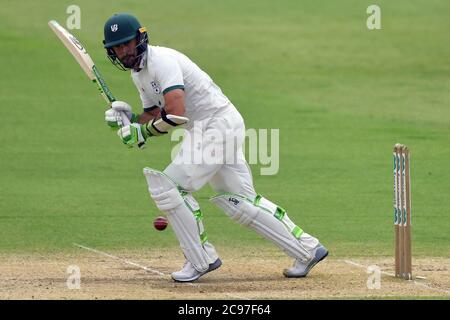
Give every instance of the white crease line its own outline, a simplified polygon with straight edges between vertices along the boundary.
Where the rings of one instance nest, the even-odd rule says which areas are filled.
[[[361,264],[354,262],[350,260],[344,260],[345,263],[362,268],[367,269],[367,267]],[[388,276],[395,277],[395,275],[394,274],[382,271],[381,270],[381,274],[387,275]]]
[[[141,268],[141,269],[157,274],[161,276],[165,276],[167,275],[157,270],[152,269],[147,267],[128,260],[125,260],[113,255],[91,248],[75,243],[72,244],[78,247],[95,253],[114,259],[118,260],[126,264]]]
[[[427,288],[427,289],[445,293],[450,295],[450,291],[443,289],[435,288],[428,285],[424,283],[414,280],[413,284],[420,286]],[[358,267],[362,268],[367,269],[367,267],[361,264],[354,262],[350,260],[343,260],[345,263]],[[393,274],[386,272],[381,271],[382,274],[387,275],[393,277],[395,277],[395,274]],[[416,277],[420,279],[422,280],[427,278],[424,277]]]
[[[153,269],[147,267],[128,260],[125,260],[121,258],[108,253],[97,250],[80,244],[74,243],[73,244],[73,245],[86,250],[105,256],[113,259],[118,260],[126,264],[141,268],[141,269],[157,274],[161,276],[167,276],[164,273],[157,270]],[[177,284],[186,285],[199,288],[201,287],[200,284],[189,282],[183,283],[177,282]],[[241,299],[246,299],[240,297],[234,296],[226,293],[226,295],[227,295],[231,297]]]

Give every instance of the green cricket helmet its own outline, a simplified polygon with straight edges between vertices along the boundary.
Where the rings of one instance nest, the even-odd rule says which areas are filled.
[[[133,39],[137,39],[137,57],[135,65],[138,65],[147,49],[148,37],[145,27],[142,27],[136,17],[126,13],[118,13],[109,18],[104,25],[104,38],[103,43],[107,53],[108,57],[113,64],[121,70],[125,70],[133,68],[133,66],[125,66],[118,58],[113,49],[113,47],[130,41]]]

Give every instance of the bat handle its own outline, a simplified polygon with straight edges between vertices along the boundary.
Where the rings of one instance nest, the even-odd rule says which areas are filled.
[[[131,124],[130,121],[126,115],[123,111],[120,111],[120,113],[122,120],[123,125],[126,126]]]

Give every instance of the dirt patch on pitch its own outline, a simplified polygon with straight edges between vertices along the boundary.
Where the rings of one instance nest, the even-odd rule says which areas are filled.
[[[48,254],[43,255],[31,254],[0,255],[0,299],[196,299],[287,299],[372,298],[423,297],[450,297],[450,259],[438,258],[413,259],[415,275],[427,278],[413,281],[400,280],[391,276],[393,269],[393,258],[335,258],[331,256],[316,266],[307,278],[299,279],[287,279],[282,276],[282,270],[293,261],[275,249],[254,250],[246,249],[220,250],[223,266],[192,284],[173,283],[169,273],[176,270],[183,264],[183,258],[176,248],[172,250],[156,251],[119,251],[109,252],[110,256],[82,249],[68,253]],[[69,289],[68,285],[75,288],[77,284],[73,277],[78,267],[81,275],[79,289]],[[376,280],[377,270],[381,271],[380,289]],[[372,274],[367,273],[367,266],[376,266]]]

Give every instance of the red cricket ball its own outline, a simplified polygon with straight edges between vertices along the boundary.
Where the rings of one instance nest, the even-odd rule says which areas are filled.
[[[162,230],[167,229],[166,228],[168,224],[168,220],[164,217],[161,216],[154,219],[153,224],[155,228],[156,229],[162,231]]]

